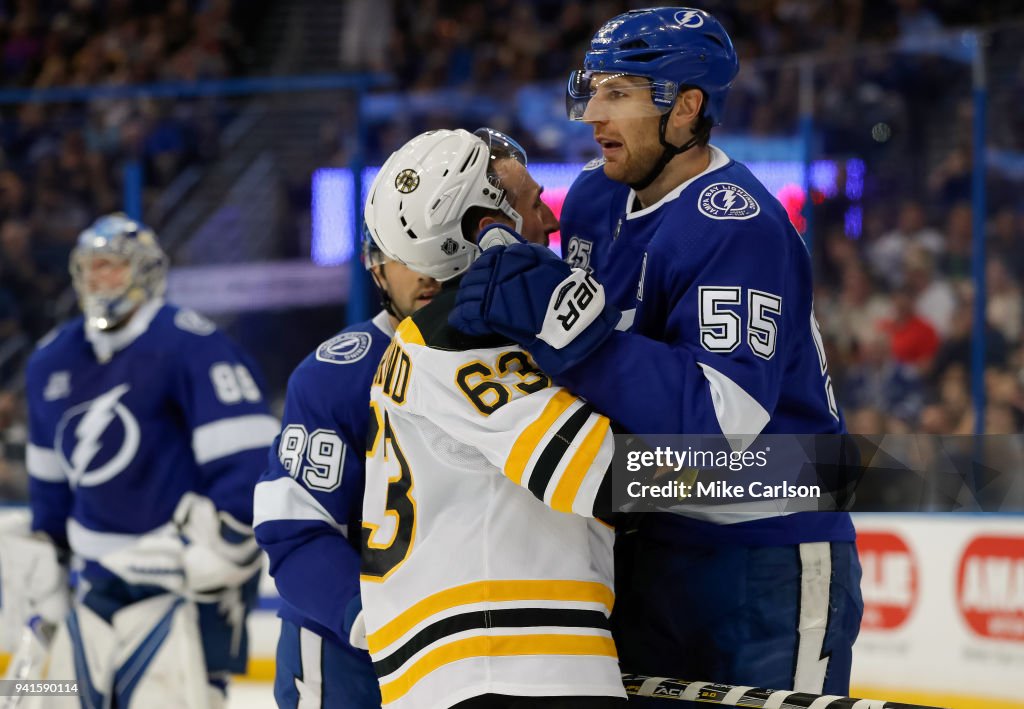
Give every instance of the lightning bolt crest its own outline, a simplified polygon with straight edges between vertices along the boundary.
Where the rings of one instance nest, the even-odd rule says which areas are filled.
[[[725,195],[724,206],[725,211],[729,211],[736,200],[736,191],[731,189],[727,189],[723,191]]]
[[[71,456],[71,463],[73,471],[78,474],[83,473],[101,447],[100,438],[116,415],[115,410],[119,400],[131,387],[127,384],[122,384],[107,392],[93,401],[88,410],[79,422],[75,430],[75,435],[78,442]]]

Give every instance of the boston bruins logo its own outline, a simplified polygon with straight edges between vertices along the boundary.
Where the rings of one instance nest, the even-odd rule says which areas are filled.
[[[395,186],[398,191],[404,194],[410,193],[417,189],[420,179],[416,171],[409,169],[404,169],[395,177]]]

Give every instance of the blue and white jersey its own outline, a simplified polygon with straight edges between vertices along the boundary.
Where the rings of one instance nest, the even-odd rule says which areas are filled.
[[[623,310],[631,310],[635,284],[638,282],[641,259],[636,256],[643,253],[649,234],[622,230],[625,219],[623,206],[631,190],[627,185],[613,181],[603,171],[603,158],[587,164],[567,195],[560,217],[561,239],[564,260],[572,266],[590,271],[598,277],[604,287],[607,301]]]
[[[360,535],[371,380],[395,332],[386,313],[382,312],[371,320],[350,326],[319,346],[297,367],[290,378],[281,430],[269,455],[269,466],[256,487],[254,521],[257,540],[270,557],[270,570],[283,601],[280,616],[347,646],[349,640],[342,627],[347,603],[359,593]]]
[[[26,391],[30,421],[30,444],[27,452],[33,529],[44,531],[60,543],[68,543],[76,555],[88,562],[123,548],[170,520],[182,495],[191,491],[209,497],[217,507],[248,526],[252,517],[252,492],[278,421],[269,414],[256,370],[243,352],[201,315],[156,300],[143,305],[122,329],[111,333],[87,333],[81,316],[63,326],[38,346],[27,366]]]
[[[811,263],[807,250],[779,201],[743,166],[712,146],[710,167],[647,208],[641,208],[632,189],[609,179],[597,163],[579,176],[566,197],[561,232],[568,236],[565,256],[574,266],[588,266],[605,286],[607,300],[624,312],[619,329],[586,361],[555,379],[592,403],[597,409],[636,434],[722,433],[750,440],[757,434],[838,434],[846,430],[837,407],[818,328],[812,313]],[[759,521],[714,525],[683,518],[671,521],[699,526],[701,534],[742,543],[785,544],[809,541],[851,541],[855,535],[847,514],[835,513],[801,513]]]

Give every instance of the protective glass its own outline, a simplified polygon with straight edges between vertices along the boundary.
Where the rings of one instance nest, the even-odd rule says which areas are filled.
[[[571,120],[588,121],[659,116],[670,110],[679,91],[679,85],[675,82],[619,73],[598,72],[589,70],[576,70],[571,73],[567,84],[566,103],[567,116]]]

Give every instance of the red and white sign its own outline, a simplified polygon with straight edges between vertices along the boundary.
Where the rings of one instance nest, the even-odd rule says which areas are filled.
[[[862,531],[858,534],[857,542],[863,573],[861,588],[865,607],[862,628],[872,630],[895,630],[905,623],[916,605],[919,591],[919,578],[916,559],[904,539],[894,533],[879,531]]]
[[[966,623],[977,634],[985,637],[1024,642],[1024,536],[979,536],[969,543],[961,556],[957,578],[957,604]]]

